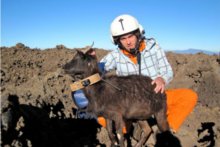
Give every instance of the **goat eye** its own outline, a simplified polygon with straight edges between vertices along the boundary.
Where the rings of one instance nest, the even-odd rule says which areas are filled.
[[[78,74],[74,76],[74,79],[75,81],[83,79],[83,76],[80,74]]]

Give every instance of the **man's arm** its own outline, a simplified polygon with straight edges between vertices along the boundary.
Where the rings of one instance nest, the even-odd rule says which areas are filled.
[[[157,49],[157,57],[158,63],[159,77],[162,77],[163,78],[166,85],[170,83],[173,78],[173,71],[171,66],[167,59],[166,55],[165,54],[164,50],[161,49],[159,45],[156,45]]]
[[[163,93],[165,90],[165,86],[168,85],[173,78],[173,72],[171,66],[166,57],[164,50],[162,50],[160,46],[157,44],[155,45],[156,49],[156,55],[158,63],[158,67],[159,73],[157,78],[153,80],[152,84],[156,84],[155,92],[157,93],[159,92]]]
[[[113,52],[111,52],[109,53],[100,60],[100,63],[104,65],[104,71],[107,72],[112,71],[110,70],[115,70],[116,68],[116,64],[115,57]]]

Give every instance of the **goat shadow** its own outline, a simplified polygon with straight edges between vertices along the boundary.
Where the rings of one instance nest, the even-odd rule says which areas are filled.
[[[46,105],[41,108],[29,105],[19,104],[17,95],[10,95],[8,99],[12,104],[7,111],[11,111],[7,113],[7,119],[0,121],[4,121],[4,124],[8,123],[9,128],[7,130],[3,129],[1,134],[2,138],[1,145],[3,146],[7,145],[12,146],[16,146],[17,143],[19,146],[23,146],[44,147],[49,147],[47,146],[56,147],[62,147],[66,146],[70,147],[93,146],[97,146],[97,145],[101,146],[105,146],[97,140],[97,134],[100,127],[96,120],[88,120],[69,118],[64,118],[64,114],[59,113],[59,117],[54,117],[50,118],[48,110],[50,110],[53,106],[53,113],[55,114],[61,111],[64,107],[61,101],[55,106],[50,105]],[[22,116],[24,121],[20,121],[20,125],[18,125],[19,121]],[[2,123],[1,124],[1,128],[3,128]]]

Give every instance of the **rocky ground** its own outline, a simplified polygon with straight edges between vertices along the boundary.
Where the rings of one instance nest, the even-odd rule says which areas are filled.
[[[14,146],[33,146],[42,147],[47,146],[62,147],[66,146],[70,147],[81,146],[109,146],[110,142],[105,129],[100,127],[94,120],[80,120],[75,118],[75,114],[76,108],[71,98],[71,91],[69,85],[72,81],[71,78],[63,73],[62,66],[70,60],[71,60],[75,53],[76,49],[69,49],[62,45],[59,45],[54,48],[42,50],[35,48],[30,48],[20,43],[12,47],[1,47],[1,146],[5,147]],[[171,52],[167,52],[167,57],[173,68],[174,72],[174,79],[171,83],[168,88],[190,88],[196,91],[199,96],[199,100],[194,110],[186,120],[176,135],[180,140],[183,147],[203,147],[220,146],[220,68],[220,58],[216,55],[207,55],[200,53],[195,55],[177,54]],[[96,49],[97,53],[98,59],[106,55],[108,51],[103,49]]]

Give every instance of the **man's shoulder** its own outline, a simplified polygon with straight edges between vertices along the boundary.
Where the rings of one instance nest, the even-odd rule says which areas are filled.
[[[159,48],[159,44],[157,42],[154,38],[147,38],[146,40],[147,48],[148,52],[150,50],[154,50]]]
[[[120,49],[114,49],[116,50],[112,50],[109,52],[108,53],[104,58],[107,58],[105,57],[110,58],[114,58],[118,56],[120,51],[118,50]]]
[[[156,44],[157,43],[155,39],[156,38],[146,38],[146,42],[149,44]]]

